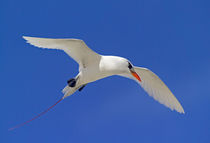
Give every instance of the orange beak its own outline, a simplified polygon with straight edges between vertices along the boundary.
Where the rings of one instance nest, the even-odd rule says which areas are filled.
[[[136,72],[132,71],[131,72],[131,73],[137,80],[141,82],[141,80],[139,76]]]

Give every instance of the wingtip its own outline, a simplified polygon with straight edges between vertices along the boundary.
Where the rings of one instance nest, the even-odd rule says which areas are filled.
[[[25,40],[28,40],[29,37],[27,36],[23,36],[21,37]]]
[[[179,113],[184,114],[185,114],[185,111],[182,109],[183,110]]]
[[[179,112],[181,114],[185,114],[185,112],[183,108],[182,107],[179,109],[175,111]]]

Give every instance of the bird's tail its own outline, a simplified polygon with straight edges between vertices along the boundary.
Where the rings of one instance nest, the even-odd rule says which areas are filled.
[[[64,89],[62,91],[63,95],[64,94],[63,98],[65,98],[71,95],[75,92],[77,92],[75,91],[79,88],[77,87],[69,87],[67,84]]]
[[[45,110],[33,118],[23,123],[13,127],[8,130],[13,130],[22,126],[38,118],[47,112],[60,102],[65,98],[68,96],[72,95],[78,88],[79,87],[73,87],[73,88],[68,86],[68,84],[62,91],[64,94],[64,96],[53,105],[46,110]]]

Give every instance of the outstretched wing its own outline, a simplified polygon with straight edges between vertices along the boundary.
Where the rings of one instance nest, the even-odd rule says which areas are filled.
[[[134,80],[139,83],[144,90],[151,96],[160,103],[165,105],[165,106],[170,108],[171,110],[175,110],[180,113],[184,113],[184,111],[180,103],[179,102],[170,90],[158,76],[148,69],[147,68],[135,67],[134,66],[135,71],[140,77],[141,78],[141,82],[140,82],[134,78],[133,77],[133,76],[126,74],[128,75],[121,75],[130,78]]]
[[[81,66],[87,66],[92,63],[99,60],[101,56],[89,48],[88,47],[82,40],[76,39],[57,39],[43,38],[39,38],[23,36],[24,39],[27,40],[27,43],[31,43],[30,44],[40,48],[55,49],[63,50],[64,51],[71,57]]]

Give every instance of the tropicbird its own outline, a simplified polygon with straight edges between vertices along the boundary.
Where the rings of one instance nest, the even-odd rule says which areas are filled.
[[[45,113],[65,98],[73,94],[77,90],[81,91],[85,86],[87,84],[106,77],[114,75],[117,75],[135,80],[147,93],[160,103],[164,105],[172,110],[175,110],[180,113],[184,113],[182,106],[170,90],[158,76],[148,69],[146,68],[133,66],[130,61],[125,58],[116,56],[107,56],[101,55],[95,52],[88,47],[83,40],[77,39],[60,39],[40,38],[23,36],[24,39],[30,44],[40,48],[53,49],[63,50],[66,53],[72,58],[79,64],[79,72],[77,76],[67,81],[68,84],[66,86],[62,91],[64,96],[52,106],[40,114],[29,120],[19,125],[10,129],[13,129],[21,126],[37,118]]]

